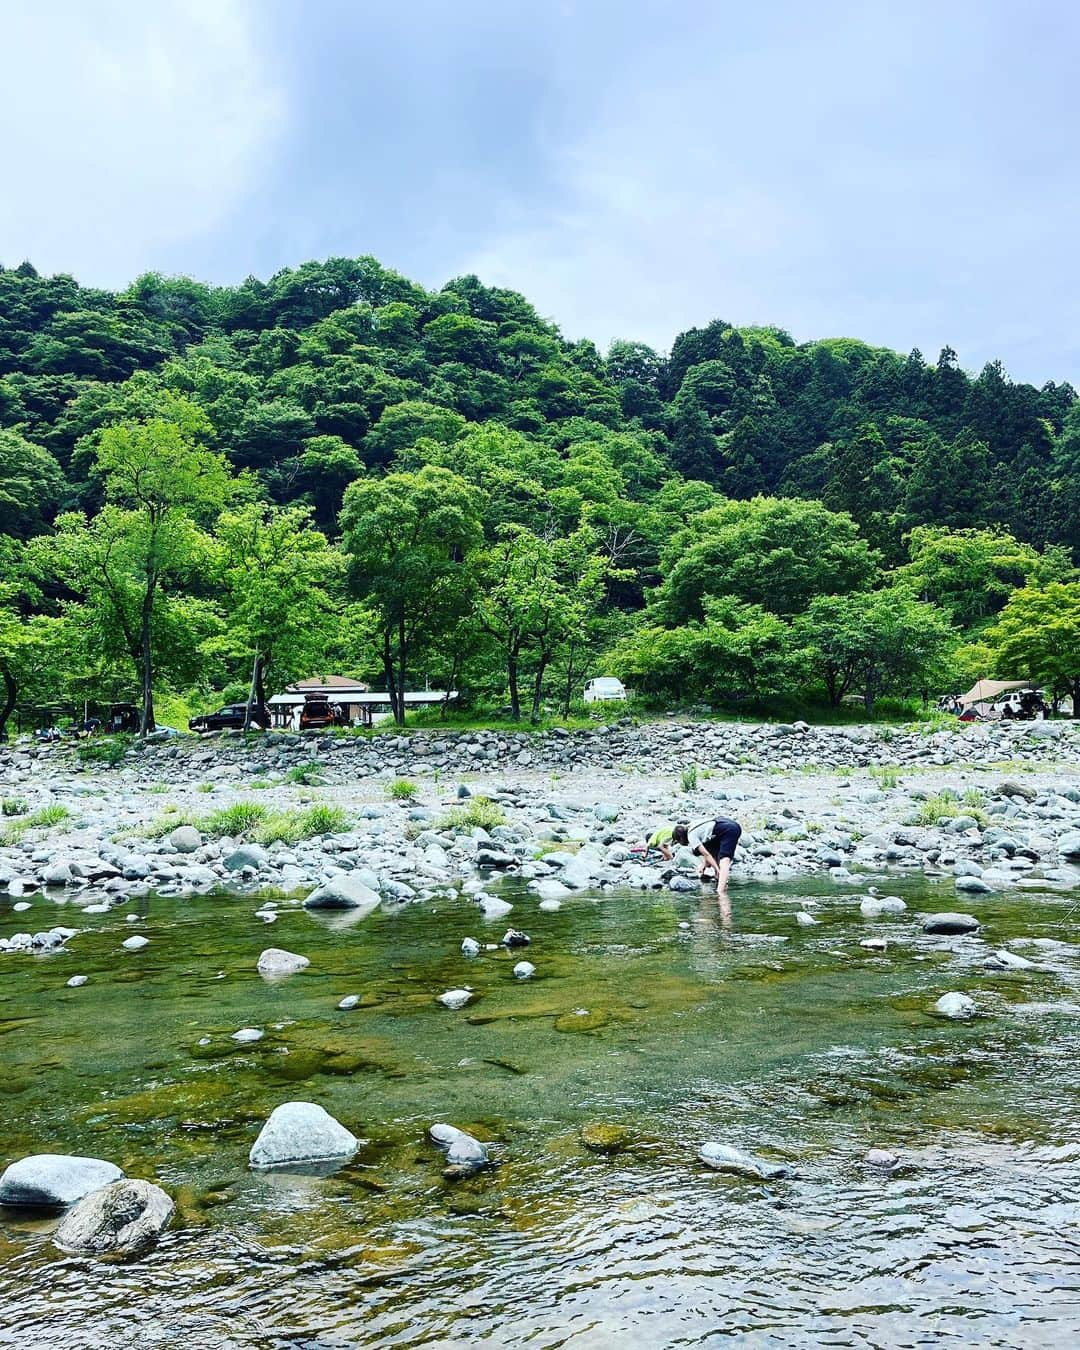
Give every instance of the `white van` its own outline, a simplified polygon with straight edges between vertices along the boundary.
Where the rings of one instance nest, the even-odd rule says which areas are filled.
[[[585,703],[593,703],[603,701],[625,701],[627,697],[627,691],[623,684],[616,677],[600,677],[585,683],[583,698]]]

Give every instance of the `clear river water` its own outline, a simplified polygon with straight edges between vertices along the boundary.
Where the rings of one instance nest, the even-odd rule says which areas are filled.
[[[910,914],[869,922],[858,915],[858,894],[822,884],[732,889],[734,926],[721,928],[714,898],[665,894],[581,896],[546,914],[522,893],[510,919],[531,934],[535,979],[520,983],[510,973],[520,951],[461,957],[463,936],[497,942],[507,922],[486,924],[464,899],[377,913],[354,925],[343,915],[317,917],[283,901],[277,922],[264,925],[254,897],[149,898],[99,916],[81,916],[77,902],[38,897],[22,915],[0,899],[0,934],[64,923],[80,930],[61,954],[0,956],[0,1166],[29,1152],[71,1152],[107,1158],[166,1187],[178,1202],[176,1223],[147,1258],[117,1265],[63,1256],[48,1241],[54,1222],[0,1209],[0,1345],[58,1347],[508,1347],[768,1347],[1075,1346],[1080,1340],[1080,919],[1075,897],[1024,892],[974,898],[985,928],[973,938],[923,936],[916,911],[957,908],[951,887],[908,876],[878,883],[908,899]],[[354,1161],[328,1177],[249,1172],[246,1154],[268,1112],[290,1098],[319,1102],[365,1141]],[[443,1179],[444,1158],[424,1137],[433,1121],[453,1122],[489,1142],[494,1167],[468,1180]],[[794,1177],[765,1183],[708,1171],[695,1156],[703,1140],[718,1140],[794,1166]],[[308,955],[310,968],[278,984],[262,980],[254,966],[267,945]],[[963,1024],[932,1016],[933,1001],[949,989],[971,993],[981,1015]],[[580,1130],[594,1121],[625,1128],[625,1148],[611,1155],[588,1151]],[[1005,943],[1044,968],[992,974],[981,962]],[[888,1177],[862,1161],[871,1146],[895,1150],[904,1162]],[[467,983],[477,996],[460,1012],[443,1009],[435,996]],[[792,915],[811,896],[820,925],[799,929]],[[242,1026],[264,1029],[261,1042],[237,1046],[230,1034]],[[884,956],[858,946],[870,934],[890,938]],[[151,939],[139,953],[119,947],[134,932]],[[335,1007],[350,992],[362,997],[351,1013]]]

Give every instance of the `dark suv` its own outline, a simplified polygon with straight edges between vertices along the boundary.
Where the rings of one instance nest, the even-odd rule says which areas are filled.
[[[188,725],[190,731],[200,732],[243,728],[247,711],[247,704],[232,704],[223,707],[214,712],[190,719]],[[252,726],[257,727],[262,726],[257,709],[253,709],[252,718]]]

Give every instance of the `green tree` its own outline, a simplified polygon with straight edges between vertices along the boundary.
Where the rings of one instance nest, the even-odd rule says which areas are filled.
[[[830,511],[816,503],[757,497],[749,502],[731,502],[705,511],[673,536],[660,561],[665,576],[658,595],[668,619],[673,624],[703,618],[705,597],[733,597],[788,617],[801,611],[815,594],[846,592],[869,585],[876,574],[877,556],[861,537],[851,516]]]
[[[1051,582],[1042,586],[1027,586],[1014,592],[986,637],[995,654],[997,674],[1002,678],[1030,678],[1050,687],[1056,703],[1066,692],[1072,700],[1073,717],[1080,717],[1080,582]]]
[[[850,690],[860,692],[868,715],[872,715],[877,699],[888,694],[905,695],[927,686],[956,637],[945,613],[915,598],[906,586],[898,584],[875,591],[815,597],[794,625],[813,672],[822,680],[831,703],[836,707]]]
[[[469,550],[479,542],[481,531],[479,502],[474,488],[447,469],[427,465],[416,472],[393,473],[380,480],[354,482],[346,491],[341,517],[344,547],[350,558],[350,584],[372,613],[373,631],[395,721],[403,725],[409,661],[423,644],[432,641],[467,605],[464,562]]]
[[[245,729],[256,719],[267,726],[265,676],[272,666],[278,683],[308,674],[327,649],[340,606],[334,588],[344,571],[344,558],[311,523],[311,508],[300,506],[278,507],[252,501],[220,516],[215,533],[219,551],[219,576],[228,604],[229,621],[225,645],[229,650],[244,649],[252,663]]]
[[[65,482],[62,470],[52,454],[13,431],[0,429],[0,533],[25,538],[42,532],[47,526],[64,490]]]

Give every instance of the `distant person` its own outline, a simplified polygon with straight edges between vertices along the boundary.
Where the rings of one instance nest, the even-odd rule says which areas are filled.
[[[728,876],[742,830],[741,825],[733,819],[721,816],[702,820],[692,825],[679,824],[674,827],[672,834],[673,843],[690,847],[698,861],[697,874],[704,880],[709,872],[715,873],[718,896],[726,894]]]

